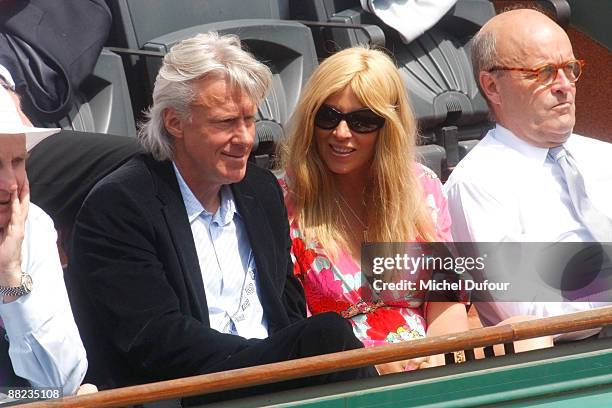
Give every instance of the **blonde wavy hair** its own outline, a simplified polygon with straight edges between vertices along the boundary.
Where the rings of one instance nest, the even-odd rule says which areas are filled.
[[[280,164],[285,170],[289,179],[294,214],[307,241],[316,240],[333,255],[337,254],[338,248],[347,247],[347,235],[338,216],[337,195],[334,179],[319,155],[314,138],[314,120],[316,113],[329,96],[349,86],[360,102],[385,119],[385,123],[378,133],[370,174],[370,179],[366,181],[366,194],[368,239],[373,242],[401,242],[419,239],[430,241],[437,240],[430,213],[426,207],[422,188],[414,168],[417,133],[416,121],[409,102],[403,82],[392,60],[382,51],[360,46],[343,50],[326,59],[315,71],[302,91],[301,97],[287,130],[288,136],[280,147]]]

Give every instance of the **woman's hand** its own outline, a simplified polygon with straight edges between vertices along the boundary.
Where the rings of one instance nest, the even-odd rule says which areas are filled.
[[[444,355],[432,355],[434,356],[419,357],[411,359],[398,361],[377,365],[375,366],[379,374],[383,375],[400,372],[410,371],[444,365]]]

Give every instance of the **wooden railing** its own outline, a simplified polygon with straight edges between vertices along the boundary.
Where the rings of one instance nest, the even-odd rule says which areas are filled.
[[[324,355],[185,378],[103,391],[94,394],[67,397],[59,400],[50,400],[21,405],[23,407],[119,407],[129,405],[204,394],[277,382],[366,366],[419,357],[489,346],[496,344],[510,344],[514,341],[601,327],[612,323],[612,306],[572,314],[473,330],[455,334],[414,340],[407,342],[329,354]]]

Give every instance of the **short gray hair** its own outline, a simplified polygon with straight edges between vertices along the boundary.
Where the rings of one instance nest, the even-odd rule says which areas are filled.
[[[194,82],[208,75],[217,75],[228,79],[232,85],[246,94],[258,105],[268,91],[272,80],[272,75],[268,67],[255,59],[253,55],[242,49],[240,39],[234,35],[219,36],[215,31],[198,35],[180,42],[171,48],[170,52],[166,54],[154,85],[152,106],[145,112],[146,119],[140,124],[139,137],[144,150],[152,154],[156,160],[171,160],[173,156],[172,137],[165,128],[163,114],[166,109],[172,108],[184,119],[190,119],[190,106],[197,94],[193,87]]]
[[[472,67],[475,80],[479,90],[485,99],[487,99],[481,87],[479,76],[481,71],[490,71],[497,63],[496,37],[492,30],[481,30],[473,37],[471,50],[472,52]]]

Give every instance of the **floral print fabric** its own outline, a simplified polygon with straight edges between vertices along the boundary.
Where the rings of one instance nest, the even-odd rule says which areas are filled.
[[[347,253],[340,251],[334,264],[325,251],[317,242],[305,242],[297,221],[293,219],[292,205],[289,199],[289,182],[285,176],[279,179],[284,195],[291,224],[290,229],[295,276],[303,283],[309,314],[333,311],[350,320],[355,334],[366,347],[382,344],[392,343],[425,337],[426,333],[425,306],[424,297],[413,299],[409,302],[386,304],[380,300],[367,302],[362,299],[373,299],[372,293],[364,293],[368,288],[362,286],[360,265]],[[435,173],[421,165],[415,165],[435,227],[439,241],[451,241],[450,228],[450,217],[448,213],[446,199],[441,190],[441,184]]]

